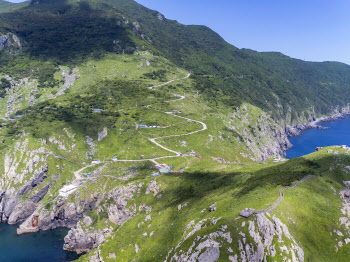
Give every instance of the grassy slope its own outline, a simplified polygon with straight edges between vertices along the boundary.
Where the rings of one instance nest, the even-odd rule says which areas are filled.
[[[347,91],[350,80],[349,66],[339,63],[328,62],[324,63],[312,63],[290,58],[279,53],[260,53],[247,50],[240,50],[227,43],[218,35],[208,28],[201,26],[184,26],[175,21],[165,19],[161,21],[158,18],[158,12],[147,9],[133,1],[127,0],[105,1],[110,4],[114,5],[116,9],[140,23],[140,32],[152,39],[152,45],[169,59],[181,66],[193,71],[197,75],[210,75],[211,79],[202,78],[199,82],[203,85],[200,91],[210,99],[221,101],[230,106],[237,106],[243,101],[252,103],[266,111],[271,111],[276,118],[287,117],[290,106],[297,114],[309,110],[312,105],[318,114],[329,112],[330,107],[337,105],[346,105],[349,101],[349,97],[339,97]],[[277,103],[283,104],[284,109],[280,113],[276,107]],[[297,116],[293,115],[292,121],[297,121]],[[336,94],[331,94],[331,90],[337,90]],[[322,92],[325,97],[318,96]]]
[[[101,57],[104,53],[118,52],[139,46],[165,57],[179,66],[193,71],[196,87],[205,98],[217,103],[224,103],[226,107],[238,107],[243,102],[248,102],[270,113],[275,117],[290,122],[296,122],[300,119],[309,120],[312,106],[318,115],[330,113],[333,106],[345,106],[350,100],[347,90],[350,79],[349,66],[339,63],[310,63],[290,58],[278,53],[259,53],[248,50],[240,50],[227,43],[218,35],[208,28],[200,26],[184,26],[175,21],[158,19],[158,12],[147,9],[131,0],[72,1],[44,1],[40,4],[28,7],[10,14],[2,14],[0,21],[0,31],[10,31],[16,34],[26,42],[26,54],[30,54],[32,59],[48,61],[52,63],[79,63],[91,57]],[[17,69],[6,66],[6,71],[10,69],[18,74]],[[283,105],[283,109],[278,109],[277,104]],[[85,34],[85,38],[77,37]],[[112,44],[117,39],[118,44]],[[16,61],[16,65],[22,62]]]
[[[191,220],[197,222],[206,218],[212,219],[222,217],[216,225],[208,225],[182,244],[190,246],[196,236],[202,236],[219,229],[223,225],[228,225],[233,237],[232,249],[238,250],[238,244],[234,232],[246,219],[241,218],[236,220],[240,211],[247,207],[258,209],[265,209],[277,199],[278,191],[281,187],[289,185],[307,175],[311,174],[318,175],[295,188],[286,191],[284,200],[272,214],[280,218],[289,228],[290,232],[305,251],[305,261],[337,261],[346,261],[350,251],[347,247],[340,248],[336,253],[335,248],[337,242],[330,233],[335,229],[339,229],[340,206],[339,190],[343,188],[342,180],[348,180],[350,176],[339,169],[329,172],[329,167],[335,158],[323,151],[281,164],[270,164],[263,166],[256,165],[245,167],[231,167],[237,168],[236,172],[224,171],[214,173],[202,172],[191,172],[177,175],[173,174],[160,176],[156,179],[157,184],[161,184],[161,197],[157,198],[152,195],[144,195],[145,186],[140,196],[127,203],[129,208],[135,203],[138,208],[142,203],[152,207],[151,221],[145,222],[146,215],[143,211],[120,227],[115,227],[115,232],[100,248],[104,261],[129,261],[133,259],[140,261],[163,261],[168,251],[179,243],[183,238],[183,230]],[[141,176],[132,180],[134,184],[143,183],[147,185],[153,178]],[[100,180],[99,184],[112,183],[111,188],[125,184],[111,180]],[[219,261],[227,261],[228,254],[223,248]],[[207,208],[216,201],[217,211],[210,213]],[[179,211],[177,209],[178,205],[188,202],[188,206]],[[350,161],[348,155],[340,155],[341,161]],[[274,260],[283,258],[278,255],[280,246],[276,242],[277,254]],[[112,259],[107,258],[111,252],[117,254],[117,259]],[[135,243],[140,247],[140,251],[135,254]],[[87,261],[88,255],[81,257],[79,261]],[[343,229],[344,239],[348,237]],[[153,237],[149,236],[150,232],[154,232]],[[215,163],[211,166],[215,170]],[[142,235],[147,232],[147,236]]]
[[[2,157],[17,143],[11,139],[22,140],[15,136],[24,129],[28,132],[29,145],[32,150],[40,148],[40,139],[54,136],[70,148],[76,142],[75,150],[63,150],[53,143],[46,144],[49,149],[81,164],[88,161],[85,154],[89,148],[84,142],[86,134],[92,136],[96,143],[97,133],[108,125],[108,136],[97,144],[96,158],[109,159],[116,154],[119,158],[140,159],[141,153],[147,157],[169,155],[169,153],[157,148],[136,131],[135,124],[144,118],[144,122],[169,125],[178,120],[150,109],[141,108],[127,109],[137,104],[155,103],[154,107],[162,111],[180,110],[184,116],[203,121],[208,125],[209,130],[183,139],[164,139],[163,143],[172,149],[195,150],[206,158],[201,159],[188,157],[163,161],[179,169],[186,166],[188,173],[162,176],[156,179],[161,185],[162,195],[160,199],[144,194],[146,186],[152,179],[148,176],[155,171],[149,164],[113,163],[108,162],[103,172],[96,176],[97,183],[88,183],[74,196],[70,197],[69,201],[77,201],[81,198],[90,198],[92,193],[103,193],[131,182],[144,184],[141,196],[129,202],[127,206],[146,204],[152,206],[152,222],[142,224],[146,215],[142,212],[121,227],[109,223],[115,230],[111,237],[100,249],[105,260],[110,252],[118,253],[117,261],[131,261],[135,256],[134,243],[142,247],[137,256],[141,261],[162,260],[170,249],[181,241],[183,230],[191,220],[198,221],[205,218],[222,217],[220,223],[197,233],[202,235],[215,230],[226,223],[232,231],[239,225],[234,219],[244,207],[263,209],[275,201],[279,189],[309,174],[315,174],[319,177],[287,192],[285,200],[275,212],[289,227],[291,231],[303,247],[307,258],[312,261],[314,253],[322,249],[328,252],[317,252],[317,261],[327,261],[331,256],[342,262],[349,254],[346,248],[335,254],[332,237],[329,233],[334,227],[334,221],[339,218],[334,205],[340,201],[338,195],[334,195],[331,186],[338,192],[342,187],[341,180],[350,178],[340,171],[328,172],[332,159],[323,152],[281,164],[264,164],[247,161],[240,153],[250,153],[237,134],[227,129],[230,116],[234,111],[228,110],[225,103],[211,101],[204,95],[195,93],[201,86],[196,78],[186,80],[164,87],[161,93],[149,91],[144,87],[160,83],[160,79],[145,79],[143,75],[166,67],[168,80],[186,75],[186,71],[175,66],[167,60],[145,53],[130,55],[109,54],[101,59],[90,57],[80,63],[68,67],[77,67],[81,76],[70,92],[61,97],[45,102],[58,87],[40,89],[40,101],[27,116],[0,130],[4,140]],[[50,157],[49,181],[55,184],[42,203],[48,208],[56,198],[58,189],[75,178],[71,171],[79,169],[78,165]],[[169,129],[139,130],[143,135],[151,137],[195,130],[199,126],[192,123]],[[106,212],[99,214],[94,211],[88,214],[94,218],[94,228],[105,228]],[[174,93],[185,93],[187,98],[179,103],[163,103],[173,97],[168,94],[168,88]],[[254,61],[256,54],[249,54],[243,59],[240,52],[234,55],[235,64],[246,59],[246,63]],[[235,164],[221,164],[211,160],[212,155],[239,163],[244,162],[247,166]],[[265,113],[258,108],[248,105],[251,110],[250,118],[254,123],[260,115]],[[228,48],[233,52],[238,50],[225,44],[212,52],[220,58],[227,54],[221,50]],[[195,58],[189,68],[209,58],[197,53],[188,58]],[[240,87],[253,83],[252,88],[256,88],[262,80],[244,82],[240,80],[233,85]],[[116,176],[128,176],[134,169],[140,174],[126,181],[116,180]],[[141,56],[151,60],[151,67],[139,67]],[[93,114],[89,108],[106,106],[106,111],[101,114]],[[190,27],[189,33],[196,29],[196,34],[209,33],[208,29]],[[219,209],[214,213],[208,213],[208,207],[216,201]],[[249,126],[236,119],[233,124],[242,129]],[[257,73],[248,65],[245,70],[255,72],[257,77],[265,74],[267,69]],[[181,212],[177,212],[177,206],[186,202],[190,204]],[[137,93],[121,94],[125,85]],[[184,27],[168,20],[173,30],[176,26],[180,32]],[[142,235],[153,231],[155,236],[150,241]],[[73,139],[66,135],[63,128],[76,135]],[[170,57],[175,47],[167,52],[159,47],[166,56]],[[211,64],[206,70],[211,74],[216,73]],[[225,97],[225,92],[219,89],[215,95]],[[181,142],[185,140],[189,146],[181,148]],[[62,173],[55,183],[52,176]],[[56,80],[62,80],[56,67]],[[33,173],[28,173],[23,181],[28,180]],[[184,244],[189,246],[195,235]],[[1,104],[4,109],[7,101],[2,99]],[[120,101],[114,101],[113,96],[121,97]],[[126,80],[122,86],[115,81]],[[296,227],[288,217],[298,222]],[[347,68],[339,66],[347,75]],[[337,97],[331,102],[341,102]],[[315,227],[323,229],[314,233]],[[24,109],[27,105],[23,104],[18,109]],[[50,110],[44,110],[44,106],[50,106]],[[117,112],[119,106],[124,112]],[[305,199],[315,200],[305,203]],[[239,74],[246,72],[230,71]],[[215,137],[211,142],[209,135]],[[112,83],[104,80],[113,79]],[[221,257],[223,262],[228,257]],[[306,208],[300,209],[302,203]],[[214,77],[213,86],[217,83]],[[22,162],[19,169],[25,166]],[[87,260],[85,255],[81,260]]]
[[[17,9],[19,9],[28,5],[29,3],[29,1],[28,1],[21,3],[12,3],[2,0],[0,0],[0,13],[3,13],[13,11]]]

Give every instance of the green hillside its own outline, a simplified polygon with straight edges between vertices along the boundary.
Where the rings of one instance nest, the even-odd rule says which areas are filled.
[[[40,1],[40,5],[34,4],[10,14],[1,14],[0,31],[11,31],[24,40],[27,46],[26,52],[31,58],[40,59],[54,63],[82,63],[87,56],[102,58],[104,53],[133,52],[135,47],[149,49],[173,62],[178,66],[191,70],[196,81],[196,88],[215,105],[222,102],[225,106],[236,107],[243,102],[249,102],[288,122],[292,121],[297,122],[304,112],[307,119],[310,108],[314,108],[317,115],[330,113],[334,106],[345,107],[350,99],[347,90],[349,79],[349,66],[338,63],[312,63],[290,58],[278,53],[259,53],[247,50],[240,50],[227,43],[218,35],[208,28],[201,26],[186,26],[164,18],[161,14],[143,7],[132,0],[101,1]],[[283,110],[276,110],[276,104],[283,105]],[[292,118],[288,115],[290,106],[293,110]],[[114,40],[119,41],[117,45],[112,44]]]
[[[29,1],[24,2],[20,3],[11,3],[7,1],[1,0],[0,1],[0,13],[10,12],[11,11],[22,8],[28,5],[29,3]]]
[[[293,59],[279,53],[261,53],[232,46],[207,27],[182,25],[140,5],[132,0],[35,0],[19,5],[0,1],[0,221],[18,225],[18,234],[63,227],[71,228],[64,241],[66,250],[82,254],[79,261],[347,261],[350,251],[347,246],[350,241],[349,193],[343,181],[349,181],[349,149],[330,147],[300,158],[289,160],[282,157],[290,146],[287,130],[320,117],[349,110],[350,94],[347,87],[350,82],[350,69],[348,65],[334,62],[314,63]],[[240,214],[246,207],[255,210],[247,219]]]

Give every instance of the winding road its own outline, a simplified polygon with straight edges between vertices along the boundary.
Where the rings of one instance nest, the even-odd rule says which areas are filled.
[[[146,138],[151,142],[157,146],[165,150],[176,155],[171,156],[166,156],[149,159],[131,160],[112,160],[115,162],[143,162],[148,161],[152,162],[157,165],[160,164],[156,161],[158,160],[170,158],[181,157],[181,153],[175,151],[160,144],[156,141],[157,139],[175,137],[192,135],[203,131],[207,130],[207,125],[203,122],[196,120],[177,115],[171,112],[163,112],[159,110],[154,109],[154,110],[183,119],[201,124],[203,128],[200,130],[184,134],[166,136],[154,138]],[[157,91],[161,91],[154,88],[164,86],[173,82],[183,80],[188,78],[192,75],[190,73],[185,77],[181,78],[172,80],[161,84],[149,87],[147,88]],[[82,171],[90,167],[95,166],[92,164],[84,167],[74,172],[75,177],[75,181],[85,179],[82,175]],[[172,102],[184,100],[186,98],[185,95],[171,94],[178,98],[173,100],[165,101],[166,102]],[[146,108],[150,109],[151,105],[145,105]],[[106,161],[101,161],[101,163],[108,162]]]
[[[149,161],[159,164],[155,161],[158,160],[167,158],[180,157],[181,153],[173,150],[164,146],[157,142],[155,141],[158,139],[174,137],[186,136],[201,132],[207,130],[207,125],[203,122],[180,116],[177,115],[171,112],[163,112],[159,110],[153,109],[155,110],[176,117],[184,119],[188,121],[200,123],[201,124],[203,128],[200,130],[184,134],[166,136],[154,138],[147,138],[148,140],[157,146],[167,151],[176,154],[173,156],[167,156],[149,159],[135,160],[119,160],[118,158],[117,162],[136,162]],[[154,89],[154,88],[163,86],[173,82],[186,79],[190,77],[191,73],[189,73],[186,77],[178,79],[172,80],[162,84],[149,87],[147,88],[151,89],[159,91],[160,90]],[[184,100],[186,97],[183,95],[175,94],[171,94],[178,98],[173,100],[165,101],[166,102],[172,102]],[[152,106],[147,104],[146,108],[150,108]]]

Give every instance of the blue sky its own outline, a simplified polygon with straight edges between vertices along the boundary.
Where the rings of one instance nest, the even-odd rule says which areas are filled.
[[[295,58],[312,61],[339,61],[350,64],[350,1],[344,0],[228,0],[135,0],[139,3],[149,8],[159,11],[167,17],[184,24],[193,24],[206,25],[218,33],[228,42],[240,48],[248,48],[260,51],[278,51]]]

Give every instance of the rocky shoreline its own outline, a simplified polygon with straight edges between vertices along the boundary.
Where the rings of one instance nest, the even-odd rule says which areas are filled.
[[[310,129],[327,129],[330,127],[325,127],[318,124],[318,123],[322,122],[339,120],[343,118],[347,115],[350,115],[350,111],[346,109],[346,111],[339,113],[339,112],[329,116],[326,116],[313,119],[314,120],[307,124],[300,124],[293,126],[286,126],[286,133],[288,137],[293,137],[301,135],[302,131]]]
[[[103,196],[96,193],[88,200],[71,203],[67,200],[57,199],[51,206],[43,207],[40,202],[50,190],[53,185],[52,183],[46,183],[47,173],[49,168],[47,162],[42,166],[38,165],[33,177],[16,191],[13,187],[7,190],[0,190],[0,222],[6,222],[9,224],[20,224],[16,234],[22,234],[31,232],[44,231],[61,227],[69,228],[71,229],[65,239],[64,249],[70,251],[80,254],[87,253],[96,248],[102,243],[112,230],[111,228],[107,227],[102,230],[94,230],[91,226],[91,219],[85,213],[99,207]],[[317,124],[322,121],[330,121],[342,119],[346,115],[350,115],[350,110],[343,110],[330,116],[326,116],[312,119],[309,123],[283,127],[277,123],[267,123],[265,118],[262,117],[255,128],[268,136],[273,141],[265,146],[260,152],[262,160],[272,155],[282,155],[292,146],[289,142],[288,137],[293,137],[301,134],[303,130],[314,128],[323,129],[328,128]],[[114,199],[115,205],[110,206],[107,212],[110,221],[116,224],[122,224],[137,213],[136,205],[130,209],[126,209],[127,201],[133,199],[135,194],[142,189],[142,185],[130,185],[130,187],[109,191],[110,197]],[[146,191],[146,195],[151,191],[157,194],[155,182],[153,180]],[[31,192],[31,196],[21,202],[21,197]],[[257,131],[255,135],[261,138],[261,134]],[[250,149],[255,145],[250,142]],[[39,191],[38,189],[42,183],[43,185]],[[44,163],[48,159],[43,159]],[[253,141],[252,136],[250,141]]]

